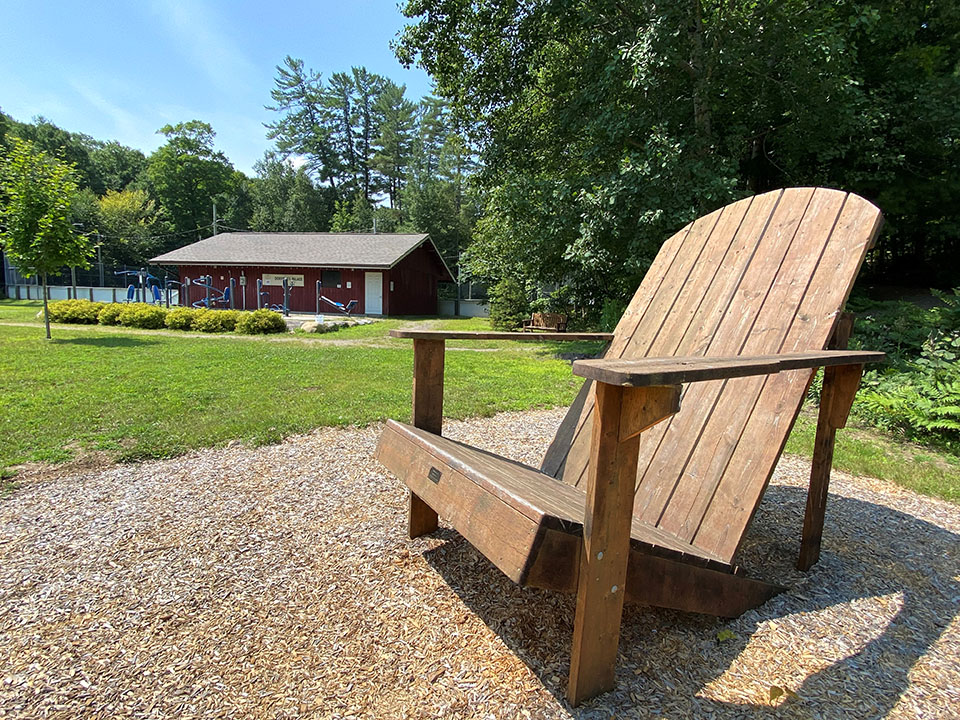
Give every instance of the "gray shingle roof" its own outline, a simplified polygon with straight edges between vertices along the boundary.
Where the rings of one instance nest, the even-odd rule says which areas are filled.
[[[192,264],[277,266],[311,266],[365,268],[390,268],[429,237],[425,234],[400,234],[316,233],[232,232],[218,234],[151,259],[150,263],[175,265]]]

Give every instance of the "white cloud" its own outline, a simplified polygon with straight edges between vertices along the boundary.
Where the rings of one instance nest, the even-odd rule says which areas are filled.
[[[256,69],[253,63],[244,55],[239,46],[222,27],[223,21],[202,3],[192,0],[188,2],[181,0],[153,0],[152,7],[182,53],[203,72],[212,83],[222,90],[243,86],[245,79],[255,74]]]
[[[112,123],[113,130],[109,134],[109,139],[116,139],[125,144],[136,147],[148,152],[159,144],[159,140],[152,131],[144,129],[151,127],[151,118],[140,116],[110,101],[98,90],[83,82],[72,80],[70,84],[77,94],[103,116]]]

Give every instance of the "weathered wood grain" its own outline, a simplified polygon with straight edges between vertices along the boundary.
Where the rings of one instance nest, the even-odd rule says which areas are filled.
[[[786,353],[779,355],[751,355],[724,357],[696,357],[648,358],[637,360],[613,360],[595,359],[574,361],[573,374],[605,383],[633,387],[655,386],[758,375],[767,375],[794,369],[825,367],[858,363],[879,362],[885,357],[884,353],[872,351],[847,351],[826,350],[806,353]]]
[[[442,431],[444,364],[445,344],[443,339],[414,339],[414,361],[412,403],[412,418],[414,426],[435,434],[440,435]],[[432,532],[438,528],[439,520],[437,512],[411,489],[408,500],[408,536],[413,539]]]
[[[608,333],[545,332],[530,333],[526,332],[466,331],[438,331],[395,329],[389,332],[391,337],[411,339],[432,340],[508,340],[534,342],[538,342],[546,340],[555,341],[611,341],[615,335]]]
[[[586,505],[567,698],[573,706],[613,687],[629,554],[634,484],[639,437],[622,428],[628,409],[624,404],[625,389],[601,383],[596,386],[596,413],[592,431],[590,469],[586,492]]]
[[[734,574],[715,570],[652,555],[643,552],[632,551],[626,581],[626,602],[633,602],[682,611],[732,618],[760,605],[784,589],[780,586]]]
[[[432,507],[442,509],[444,515],[463,536],[512,580],[519,583],[524,579],[524,573],[530,559],[540,525],[539,519],[531,518],[486,490],[449,466],[438,462],[429,454],[411,452],[410,442],[393,427],[388,426],[380,438],[377,450],[377,459],[403,480],[415,495]]]
[[[696,236],[712,231],[721,211],[717,212],[690,224],[668,239],[661,248],[615,329],[613,341],[604,354],[605,358],[620,358],[630,345],[639,321],[647,316],[650,304],[660,291],[687,239],[692,233]],[[551,466],[556,466],[555,476],[570,484],[577,485],[584,473],[588,459],[590,431],[589,425],[593,410],[594,398],[592,383],[584,403],[578,410],[575,428],[568,446],[558,447],[551,459]],[[572,408],[560,427],[565,428],[576,409]],[[564,453],[561,459],[556,459],[562,448]]]
[[[844,365],[825,369],[821,397],[809,488],[801,539],[801,546],[797,566],[799,570],[806,571],[819,559],[835,439],[836,430],[845,426],[862,374],[863,365]]]
[[[658,525],[662,522],[674,523],[678,515],[686,517],[692,504],[706,493],[711,494],[722,478],[723,463],[710,463],[720,472],[709,476],[685,474],[686,468],[699,453],[702,441],[704,450],[715,442],[715,438],[738,434],[744,420],[736,415],[748,415],[762,381],[733,379],[699,383],[689,388],[684,398],[684,405],[697,407],[697,412],[679,414],[666,426],[658,449],[641,475],[635,511],[647,522]],[[777,277],[777,271],[789,256],[815,191],[805,190],[782,193],[768,214],[765,207],[760,217],[748,218],[756,238],[754,250],[748,264],[738,274],[736,286],[728,289],[728,303],[707,310],[715,317],[701,319],[712,331],[703,354],[713,356],[740,355],[748,341]],[[834,221],[844,196],[827,193],[826,197],[834,201],[825,220],[830,223]],[[753,355],[769,354],[779,349],[775,345],[747,353]],[[774,316],[774,322],[781,321],[785,308]],[[765,345],[770,342],[760,336]]]
[[[751,520],[799,410],[811,373],[806,371],[789,371],[767,378],[755,409],[745,424],[736,448],[732,454],[723,478],[692,541],[726,558],[733,558]],[[825,347],[829,342],[839,317],[839,311],[848,296],[864,256],[881,223],[879,211],[861,197],[849,195],[809,282],[809,289],[800,304],[781,347],[781,352],[790,353]]]

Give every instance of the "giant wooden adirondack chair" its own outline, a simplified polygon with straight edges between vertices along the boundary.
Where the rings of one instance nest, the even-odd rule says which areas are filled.
[[[538,470],[441,437],[444,340],[456,338],[529,338],[525,334],[394,331],[392,335],[414,339],[413,426],[389,421],[379,442],[377,458],[410,487],[410,537],[435,530],[438,512],[512,580],[524,585],[578,592],[567,699],[574,705],[612,687],[624,598],[665,607],[732,617],[762,603],[781,588],[743,575],[733,560],[779,457],[816,368],[825,367],[811,483],[802,535],[799,567],[806,569],[818,558],[835,430],[844,425],[865,363],[883,358],[881,353],[843,351],[849,331],[840,314],[860,266],[882,223],[879,210],[859,196],[829,189],[799,188],[772,192],[736,202],[695,221],[666,241],[612,335],[537,335],[536,340],[602,337],[613,340],[603,359],[574,362],[573,373],[588,378]]]

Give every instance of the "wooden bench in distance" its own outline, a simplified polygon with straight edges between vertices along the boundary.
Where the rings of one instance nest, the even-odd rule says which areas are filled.
[[[523,331],[544,331],[565,332],[568,321],[567,315],[558,313],[546,313],[536,312],[531,314],[531,319],[523,324]]]

